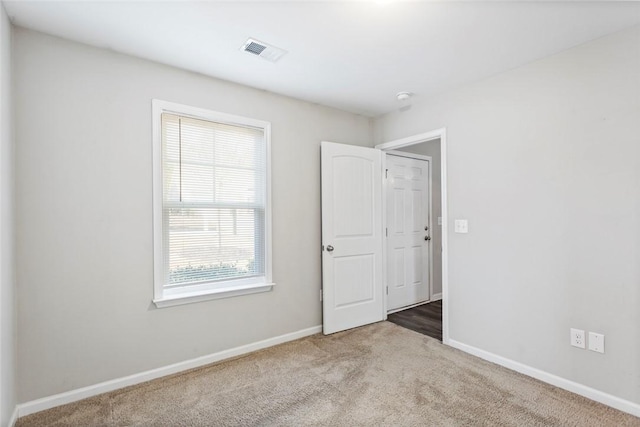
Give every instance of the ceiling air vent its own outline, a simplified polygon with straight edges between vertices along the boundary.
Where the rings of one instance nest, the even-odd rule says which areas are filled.
[[[287,53],[285,50],[276,47],[260,41],[249,38],[241,48],[242,52],[243,51],[262,58],[271,62],[275,62],[280,59],[283,55]]]

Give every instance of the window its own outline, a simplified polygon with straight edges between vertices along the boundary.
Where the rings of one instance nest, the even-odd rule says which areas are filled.
[[[153,100],[154,146],[154,303],[160,307],[271,290],[269,168],[269,123],[162,101]]]

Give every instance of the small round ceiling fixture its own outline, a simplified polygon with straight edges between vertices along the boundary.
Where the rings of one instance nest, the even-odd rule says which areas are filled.
[[[409,99],[412,95],[412,93],[403,91],[404,92],[398,92],[396,95],[397,100],[400,101],[405,101]]]

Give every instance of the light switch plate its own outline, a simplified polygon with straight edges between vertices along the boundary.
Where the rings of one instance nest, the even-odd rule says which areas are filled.
[[[457,233],[468,233],[468,221],[465,219],[456,219],[454,222],[454,232]]]
[[[589,338],[588,342],[588,346],[589,350],[601,353],[604,353],[604,335],[599,333],[589,332],[588,337]]]

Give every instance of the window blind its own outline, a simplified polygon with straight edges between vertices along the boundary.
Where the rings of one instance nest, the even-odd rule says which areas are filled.
[[[163,242],[165,273],[165,287],[175,287],[265,275],[266,146],[263,129],[213,122],[163,112],[161,119],[162,134],[163,200]]]

